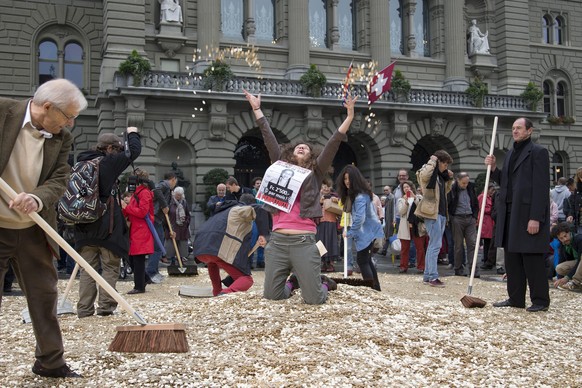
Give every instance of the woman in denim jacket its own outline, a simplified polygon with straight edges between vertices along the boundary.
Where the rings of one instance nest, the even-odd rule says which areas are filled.
[[[352,165],[347,165],[342,170],[337,179],[336,184],[340,198],[346,212],[351,211],[352,215],[352,224],[344,234],[348,238],[353,238],[356,247],[357,253],[356,259],[364,280],[373,279],[373,288],[379,291],[381,290],[376,268],[372,261],[372,250],[375,239],[384,237],[382,226],[378,218],[376,208],[372,202],[372,193],[367,182],[358,169]]]

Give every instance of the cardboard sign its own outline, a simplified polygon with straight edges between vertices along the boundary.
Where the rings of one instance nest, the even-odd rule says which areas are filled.
[[[292,164],[281,161],[277,161],[270,166],[264,174],[263,179],[256,196],[256,199],[285,212],[289,213],[296,199],[300,189],[304,181],[312,171]]]

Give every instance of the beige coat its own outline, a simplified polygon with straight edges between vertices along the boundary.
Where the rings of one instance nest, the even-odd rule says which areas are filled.
[[[440,200],[440,191],[435,189],[427,189],[427,186],[433,173],[435,168],[437,168],[437,161],[430,160],[417,171],[417,179],[423,193],[423,201],[433,202],[437,205],[434,206],[432,211],[425,211],[424,206],[418,205],[414,215],[424,218],[433,219],[437,219],[438,211],[438,205]],[[451,189],[453,181],[451,178],[449,181],[445,182],[445,194],[449,193]],[[442,200],[446,201],[446,197]],[[448,217],[448,209],[447,211],[447,219]]]
[[[403,197],[397,201],[397,210],[400,217],[400,221],[398,230],[397,237],[402,240],[411,240],[411,234],[410,230],[412,225],[408,222],[408,218],[411,206],[411,201],[407,200],[407,198]],[[416,195],[413,200],[417,206],[422,198],[422,195]]]

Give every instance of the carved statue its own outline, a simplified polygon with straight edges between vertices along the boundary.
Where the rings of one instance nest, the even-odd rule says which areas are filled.
[[[484,35],[477,26],[477,23],[475,19],[473,19],[469,28],[468,29],[468,55],[470,56],[476,54],[490,54],[489,48],[488,37],[488,30]]]
[[[182,23],[183,21],[181,6],[179,4],[179,0],[157,0],[160,4],[160,21],[165,22]]]

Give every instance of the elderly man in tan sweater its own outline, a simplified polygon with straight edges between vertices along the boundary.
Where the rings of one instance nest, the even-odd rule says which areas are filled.
[[[20,286],[25,294],[37,344],[35,354],[36,360],[31,370],[36,374],[45,377],[80,377],[65,364],[62,336],[57,318],[57,273],[53,263],[53,248],[44,232],[27,214],[37,211],[51,226],[56,227],[55,203],[63,194],[70,170],[67,160],[72,144],[72,134],[65,128],[72,127],[79,113],[87,107],[87,101],[75,85],[64,79],[50,80],[40,86],[31,100],[19,101],[0,98],[0,175],[18,194],[12,201],[3,193],[0,200],[0,283],[2,281],[10,263],[13,267]]]

